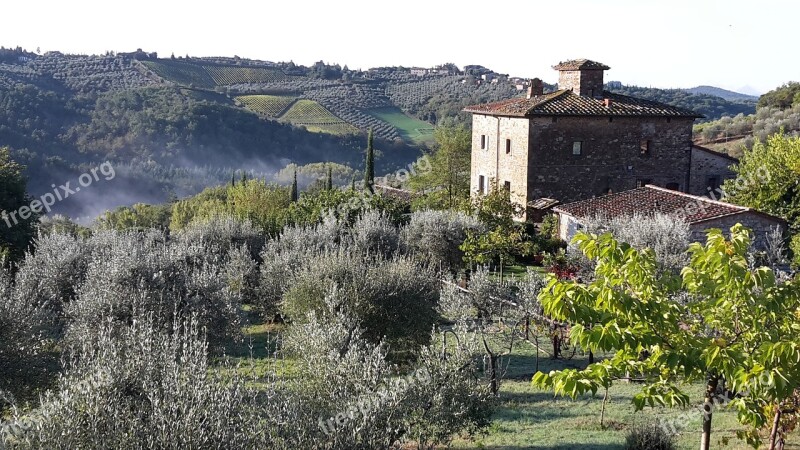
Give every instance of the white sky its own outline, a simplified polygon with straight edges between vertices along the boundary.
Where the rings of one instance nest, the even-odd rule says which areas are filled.
[[[646,0],[470,1],[403,0],[390,2],[349,0],[199,1],[140,0],[123,2],[78,0],[11,0],[0,7],[0,46],[82,53],[101,53],[107,50],[132,51],[138,47],[161,55],[234,56],[309,64],[319,60],[363,69],[384,65],[429,66],[451,61],[458,65],[481,64],[499,72],[556,82],[556,74],[550,67],[565,59],[590,58],[612,66],[605,79],[653,87],[689,87],[706,84],[737,90],[752,89],[762,93],[790,80],[800,80],[800,59],[796,54],[800,2],[775,0],[743,1],[693,0],[651,1]]]

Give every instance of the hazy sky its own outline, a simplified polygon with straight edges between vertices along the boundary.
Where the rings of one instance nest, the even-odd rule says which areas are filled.
[[[331,1],[286,0],[192,2],[143,0],[123,2],[74,0],[70,1],[10,0],[1,7],[0,45],[78,53],[101,53],[107,50],[132,51],[138,47],[161,55],[232,56],[307,64],[322,60],[364,69],[383,65],[428,66],[450,61],[460,66],[479,63],[499,72],[556,82],[556,74],[550,67],[561,60],[580,58],[594,59],[611,66],[606,79],[654,87],[688,87],[707,84],[738,90],[749,88],[762,93],[790,80],[800,80],[800,60],[795,53],[799,34],[795,27],[800,9],[799,2],[770,0],[750,1],[681,0],[657,2],[645,0],[469,1],[406,0],[390,2],[345,0]]]

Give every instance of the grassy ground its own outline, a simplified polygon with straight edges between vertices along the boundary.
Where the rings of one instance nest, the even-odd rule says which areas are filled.
[[[403,138],[418,144],[433,142],[433,125],[407,115],[397,108],[379,108],[365,111],[366,113],[384,121],[397,128]]]
[[[533,345],[525,342],[518,343],[510,356],[504,362],[505,371],[497,408],[488,429],[481,435],[456,439],[450,448],[468,449],[518,450],[522,449],[623,450],[626,434],[638,424],[672,422],[678,425],[677,450],[697,449],[699,442],[703,385],[699,384],[685,386],[693,405],[688,409],[650,408],[637,412],[633,409],[632,398],[641,388],[640,384],[619,382],[610,389],[602,426],[600,420],[604,393],[600,392],[595,396],[585,396],[575,400],[554,397],[552,392],[539,390],[530,384],[531,377],[538,370],[546,372],[568,368],[582,369],[588,365],[588,355],[570,348],[565,349],[563,359],[551,360],[552,346],[546,335],[541,334],[538,343],[540,351]],[[262,376],[276,368],[280,377],[292,377],[298,372],[294,361],[283,362],[278,368],[273,357],[277,340],[284,329],[283,325],[265,324],[247,307],[245,313],[252,324],[244,328],[245,342],[229,345],[225,352],[233,362],[239,364],[237,370]],[[751,448],[736,438],[735,431],[745,429],[737,423],[735,411],[720,410],[715,412],[713,419],[712,449],[742,450]],[[790,440],[785,449],[800,449],[800,445]],[[595,355],[596,360],[609,355]]]
[[[631,400],[642,386],[635,383],[616,383],[610,390],[604,418],[604,427],[600,425],[603,391],[596,396],[586,396],[575,400],[554,397],[552,392],[539,390],[530,384],[531,376],[537,371],[536,350],[531,344],[523,343],[511,354],[500,394],[499,404],[490,426],[484,435],[455,441],[453,447],[463,449],[479,448],[500,450],[533,449],[555,449],[600,450],[623,449],[626,435],[635,425],[651,422],[673,421],[677,424],[684,424],[676,440],[678,449],[695,449],[699,446],[701,418],[699,408],[702,403],[703,386],[699,384],[685,386],[693,405],[688,409],[650,408],[635,412]],[[751,448],[736,438],[735,431],[745,429],[737,423],[735,411],[715,411],[713,418],[712,448],[737,450]],[[553,360],[540,351],[538,369],[545,372],[567,368],[584,368],[588,363],[588,356],[578,352],[570,359]],[[552,347],[543,337],[539,345],[550,353]],[[787,449],[800,447],[787,445]],[[570,349],[566,357],[572,356]]]

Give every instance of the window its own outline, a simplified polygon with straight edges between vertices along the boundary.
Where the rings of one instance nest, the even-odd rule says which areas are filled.
[[[479,175],[478,182],[478,192],[480,193],[484,193],[485,189],[485,178],[483,175]]]
[[[481,149],[486,149],[486,135],[481,135]]]
[[[511,191],[511,182],[509,181],[505,181],[504,184],[504,189],[509,192]]]
[[[640,145],[640,155],[643,156],[648,156],[650,153],[651,145],[651,141],[649,140],[641,140]]]
[[[637,187],[644,187],[645,185],[652,184],[652,180],[650,179],[646,179],[642,178],[644,179],[638,179],[637,182]]]
[[[594,89],[589,89],[588,92],[588,96],[590,97],[594,97]]]
[[[510,139],[506,139],[505,143],[506,147],[505,148],[506,154],[510,154],[511,152],[511,141]]]
[[[707,178],[707,190],[711,192],[715,192],[719,189],[720,185],[719,177],[713,176]]]
[[[574,141],[573,144],[572,151],[573,155],[581,155],[582,153],[582,141]]]
[[[671,182],[666,184],[666,188],[672,190],[679,191],[680,189],[680,184],[675,182]]]

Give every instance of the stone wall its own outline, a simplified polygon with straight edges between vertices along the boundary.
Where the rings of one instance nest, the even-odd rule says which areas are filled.
[[[559,238],[569,244],[577,232],[583,228],[579,220],[572,216],[564,213],[558,213],[559,234]]]
[[[528,132],[529,120],[524,118],[512,118],[473,114],[472,140],[471,178],[470,189],[473,195],[479,191],[479,177],[484,176],[485,191],[493,180],[501,189],[507,181],[510,185],[512,201],[524,206],[530,200],[527,195]],[[510,152],[507,153],[506,140],[510,140]],[[482,138],[485,142],[485,148],[481,148]]]
[[[777,226],[781,229],[782,233],[786,234],[786,224],[781,220],[757,213],[749,211],[741,213],[690,225],[691,237],[693,241],[705,243],[706,239],[705,231],[714,228],[721,229],[727,233],[733,225],[739,223],[751,229],[753,233],[753,244],[756,249],[765,250],[766,246],[766,235]]]
[[[689,192],[691,194],[701,196],[708,196],[711,190],[708,188],[712,177],[716,178],[716,182],[720,187],[725,180],[735,178],[735,174],[730,168],[731,165],[737,163],[735,159],[715,152],[707,151],[693,146],[691,157],[691,166]],[[713,197],[718,199],[722,196],[717,192]]]
[[[692,125],[693,119],[625,117],[538,117],[531,119],[528,136],[529,144],[528,198],[533,199],[543,197],[553,198],[565,203],[590,198],[610,192],[619,192],[636,188],[639,181],[666,187],[672,182],[681,192],[686,189],[688,182]],[[573,144],[577,141],[582,142],[580,155],[573,155]],[[649,150],[643,155],[641,149],[642,141],[649,141]],[[473,168],[477,161],[473,157]]]
[[[558,90],[564,89],[571,90],[578,95],[596,97],[601,97],[603,92],[603,82],[604,70],[572,70],[570,71],[559,71]]]

